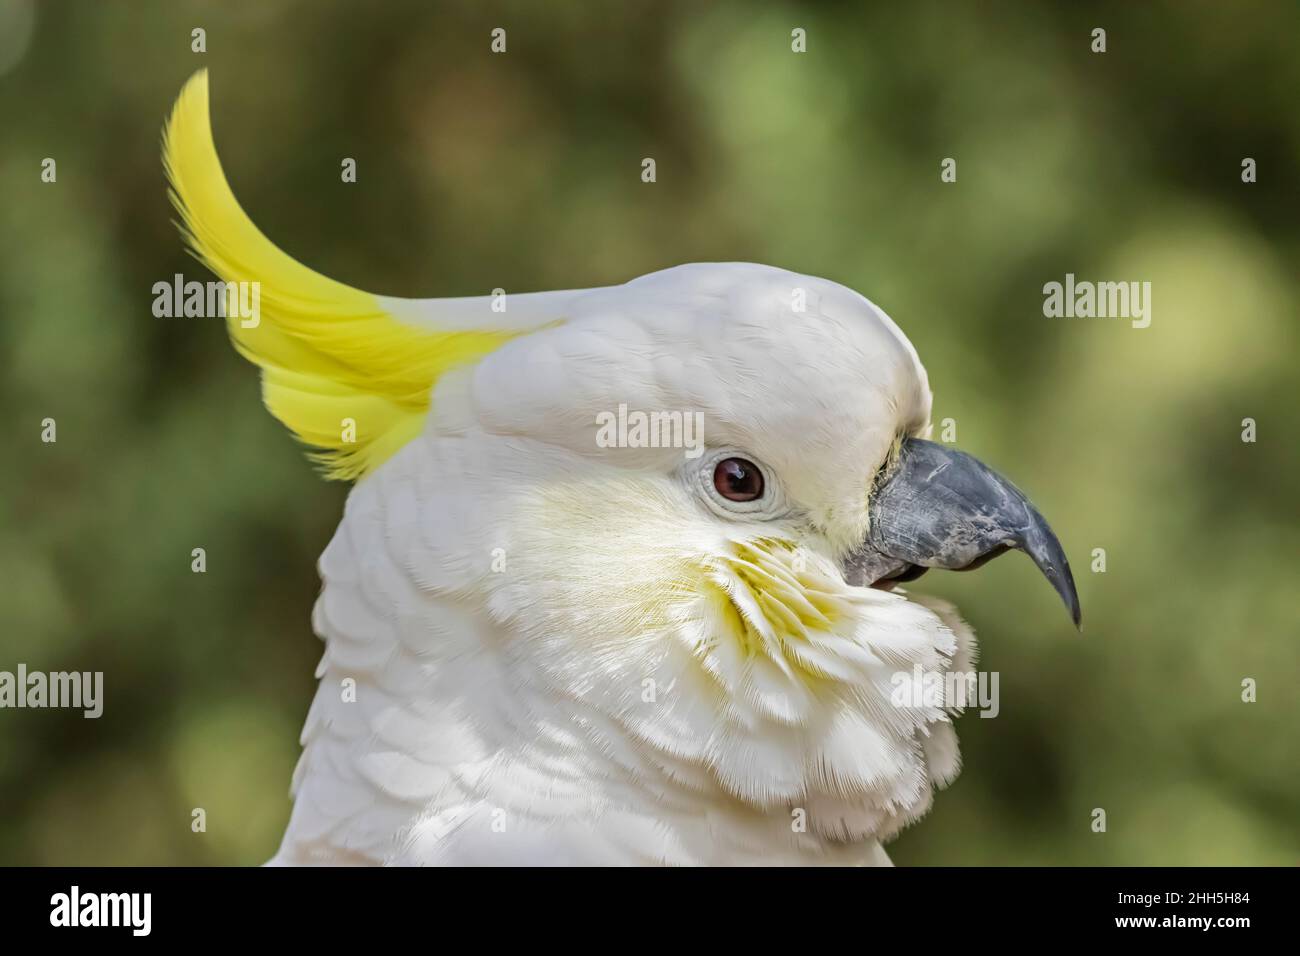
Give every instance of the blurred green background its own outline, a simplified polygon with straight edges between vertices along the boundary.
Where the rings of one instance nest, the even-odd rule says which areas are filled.
[[[892,314],[920,350],[936,393],[935,420],[956,419],[960,446],[985,458],[1031,493],[1069,548],[1086,613],[1079,637],[1028,560],[1009,557],[974,575],[929,575],[919,588],[956,599],[982,636],[982,667],[1001,672],[1001,717],[959,721],[966,768],[929,817],[890,847],[899,864],[1295,864],[1300,861],[1300,734],[1296,410],[1300,133],[1300,7],[1293,3],[902,4],[573,3],[119,2],[0,0],[0,386],[7,440],[0,476],[0,668],[104,670],[105,714],[96,722],[69,711],[0,711],[0,863],[253,864],[272,855],[289,812],[287,790],[320,648],[309,627],[317,558],[339,520],[346,486],[322,483],[283,429],[260,408],[256,373],[233,353],[218,320],[153,318],[151,285],[178,272],[206,279],[176,238],[159,159],[160,125],[187,76],[209,66],[217,141],[235,191],[256,222],[288,252],[331,276],[378,293],[425,296],[604,285],[689,260],[753,260],[832,278],[864,292]],[[1154,321],[1044,318],[1042,286],[1070,272],[1082,279],[1152,281]],[[508,54],[489,53],[489,31],[507,28]],[[341,158],[357,158],[358,183],[340,183]],[[40,443],[42,418],[57,419],[58,444]],[[191,548],[207,548],[208,573],[191,573]],[[940,183],[942,158],[958,159],[958,182]],[[640,182],[641,158],[656,158],[658,183]],[[39,181],[42,158],[57,159],[57,184]],[[206,808],[208,832],[191,833],[190,809]],[[1259,182],[1241,182],[1242,158],[1257,159]],[[792,28],[807,30],[807,54],[790,52]],[[1244,677],[1258,680],[1258,703],[1240,701]],[[207,30],[207,54],[190,51],[193,27]],[[1096,26],[1108,30],[1106,54],[1089,51]],[[1258,442],[1240,441],[1244,417],[1258,421]],[[1108,832],[1091,832],[1094,807],[1108,811]],[[1106,549],[1107,572],[1091,572],[1093,548]]]

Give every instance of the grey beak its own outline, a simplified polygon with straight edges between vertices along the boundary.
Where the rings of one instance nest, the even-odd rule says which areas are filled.
[[[974,568],[1012,548],[1026,552],[1059,594],[1078,628],[1082,615],[1072,574],[1060,543],[1044,518],[1015,486],[969,455],[929,441],[905,438],[898,461],[876,486],[870,502],[870,528],[864,545],[845,560],[846,580],[857,585],[912,580],[931,568],[962,570]]]

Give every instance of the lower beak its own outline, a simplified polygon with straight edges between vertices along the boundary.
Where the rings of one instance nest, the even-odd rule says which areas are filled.
[[[1024,550],[1059,594],[1078,628],[1082,615],[1072,575],[1061,544],[1044,518],[1016,487],[973,457],[927,440],[905,438],[898,460],[877,484],[870,502],[870,528],[864,544],[845,559],[845,577],[852,585],[878,585],[917,578],[929,568],[964,570],[975,568],[1010,549]]]

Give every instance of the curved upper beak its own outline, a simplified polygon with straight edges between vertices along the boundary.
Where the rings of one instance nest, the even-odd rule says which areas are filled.
[[[852,584],[867,585],[915,579],[929,568],[964,570],[976,567],[1012,548],[1026,552],[1062,598],[1077,628],[1081,622],[1081,609],[1071,572],[1061,544],[1042,515],[1015,486],[972,456],[926,440],[905,438],[897,462],[877,483],[870,504],[870,528],[864,544],[845,559],[845,578]]]

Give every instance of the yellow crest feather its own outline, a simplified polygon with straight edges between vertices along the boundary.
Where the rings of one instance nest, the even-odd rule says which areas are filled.
[[[245,328],[235,309],[227,309],[227,326],[235,348],[262,369],[263,398],[267,408],[303,442],[321,449],[316,456],[330,478],[351,479],[367,475],[419,432],[428,410],[433,384],[449,368],[479,360],[519,332],[490,330],[438,331],[405,324],[383,309],[378,296],[345,285],[305,267],[274,245],[254,224],[236,200],[220,164],[211,132],[207,72],[201,69],[183,87],[164,132],[164,163],[170,185],[169,196],[182,217],[184,235],[194,254],[224,281],[260,284],[260,313],[257,325]],[[344,419],[355,421],[355,441],[345,441]]]

